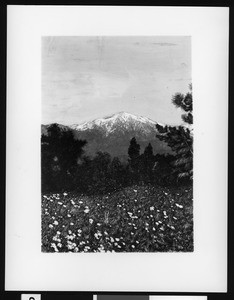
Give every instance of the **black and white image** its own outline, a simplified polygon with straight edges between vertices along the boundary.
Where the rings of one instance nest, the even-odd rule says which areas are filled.
[[[42,93],[41,130],[41,232],[42,252],[192,252],[194,248],[193,237],[193,109],[191,63],[191,37],[186,36],[45,36],[41,40],[41,57],[42,61],[41,88]]]

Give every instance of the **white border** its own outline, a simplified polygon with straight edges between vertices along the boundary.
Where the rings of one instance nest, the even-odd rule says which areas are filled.
[[[227,272],[227,160],[228,60],[228,8],[170,7],[104,7],[8,6],[7,59],[7,142],[6,237],[6,263],[5,290],[110,291],[220,292],[225,292],[227,288],[226,276]],[[45,35],[139,35],[185,35],[192,36],[192,70],[194,101],[195,133],[194,153],[194,184],[195,252],[186,254],[176,253],[112,254],[46,254],[40,252],[40,160],[41,88],[40,84],[41,38]]]

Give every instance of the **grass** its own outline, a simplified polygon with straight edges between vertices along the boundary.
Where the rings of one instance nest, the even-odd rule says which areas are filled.
[[[139,186],[135,185],[114,193],[101,196],[89,196],[69,192],[60,194],[48,194],[42,195],[42,252],[170,252],[189,252],[193,251],[193,204],[192,187],[168,188],[156,187],[149,185],[143,185]]]

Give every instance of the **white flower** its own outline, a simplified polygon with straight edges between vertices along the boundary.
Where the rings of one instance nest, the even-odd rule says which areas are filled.
[[[73,226],[75,224],[71,222],[70,225]]]
[[[85,208],[84,213],[89,213],[90,209],[89,211],[89,208]]]
[[[62,205],[62,202],[56,202],[60,205]]]
[[[90,218],[89,221],[90,225],[91,224],[93,223],[93,219]]]
[[[82,233],[82,230],[80,229],[77,230],[78,233]]]
[[[56,245],[60,248],[63,246],[61,245],[63,244],[59,243]]]
[[[53,225],[51,224],[49,224],[49,228],[53,228]]]
[[[57,235],[60,235],[62,233],[59,231],[57,231]]]
[[[71,215],[69,214],[66,215],[69,217],[71,217]]]
[[[58,225],[58,221],[55,220],[53,223],[54,225]]]
[[[180,208],[183,208],[183,206],[176,203],[175,205]]]
[[[65,196],[69,195],[65,192],[62,194]]]
[[[153,205],[151,208],[150,206],[150,210],[153,211],[154,209]]]
[[[84,201],[79,201],[80,204],[84,203],[82,202]]]

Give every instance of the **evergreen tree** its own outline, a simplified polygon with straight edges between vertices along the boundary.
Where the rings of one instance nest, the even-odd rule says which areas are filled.
[[[140,153],[140,146],[137,142],[135,137],[134,137],[130,140],[130,144],[128,150],[129,160],[129,169],[131,176],[132,183],[139,180],[140,164],[141,160]]]
[[[144,157],[147,159],[151,160],[153,157],[153,148],[150,142],[146,148],[145,147],[144,153]]]
[[[174,167],[174,171],[179,179],[183,178],[187,178],[192,179],[193,175],[193,138],[192,131],[189,127],[179,126],[166,126],[164,127],[158,124],[157,123],[156,127],[158,131],[157,137],[162,141],[166,142],[171,148],[175,154],[175,159],[173,163]],[[176,107],[180,108],[185,112],[182,116],[183,121],[189,125],[193,124],[193,116],[192,112],[193,108],[192,97],[192,87],[190,84],[190,91],[185,95],[179,93],[175,94],[172,98],[172,102]]]
[[[137,158],[138,156],[139,158],[140,152],[140,146],[141,145],[137,144],[136,138],[134,136],[130,141],[130,145],[128,149],[128,153],[130,160],[133,160]]]
[[[41,140],[41,149],[42,157],[41,155],[42,167],[42,189],[51,191],[72,188],[73,178],[77,165],[77,161],[79,157],[83,154],[83,148],[87,141],[75,140],[72,131],[68,130],[61,130],[57,124],[52,124],[48,129],[46,135],[42,135]]]
[[[154,161],[153,148],[150,142],[145,149],[143,154],[142,157],[142,169],[143,167],[142,173],[144,181],[148,182],[152,182]]]

